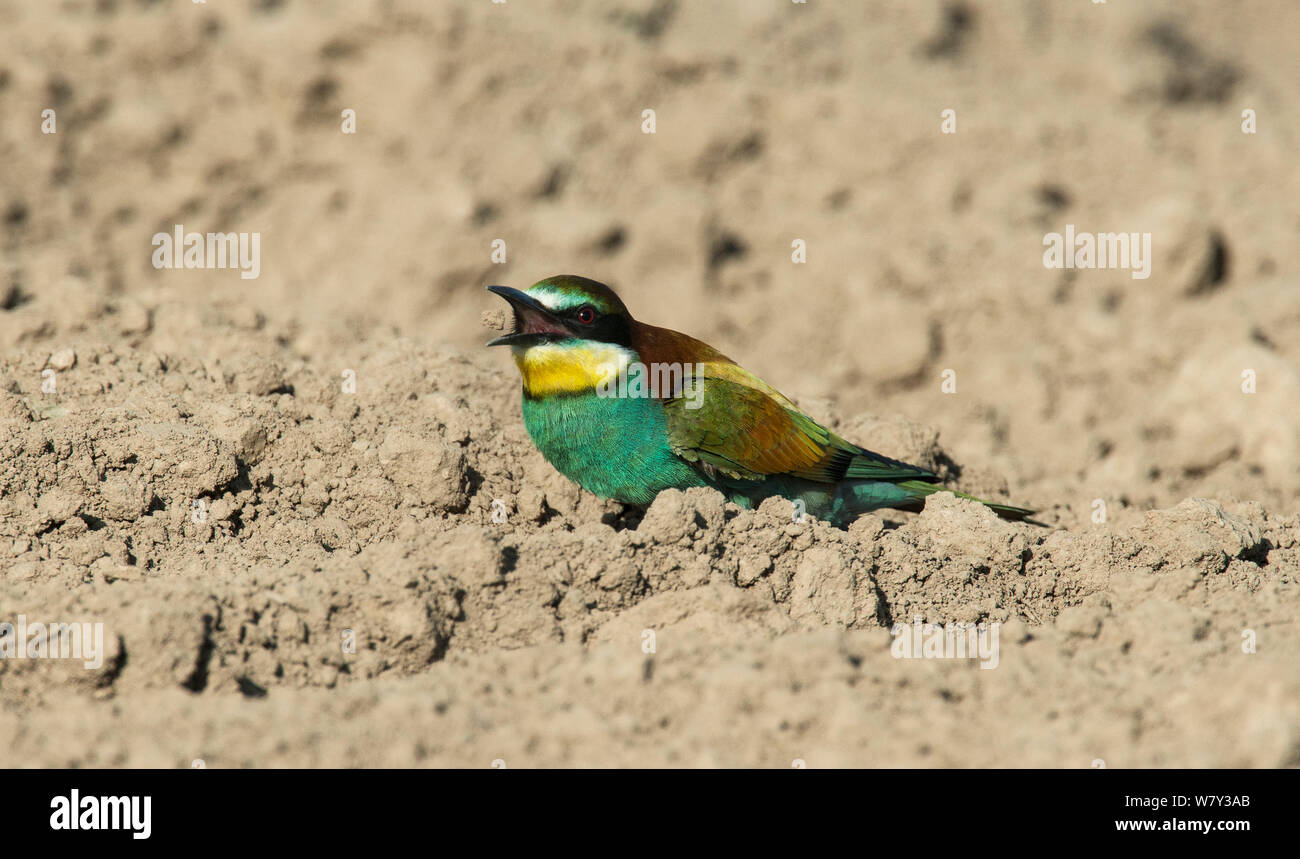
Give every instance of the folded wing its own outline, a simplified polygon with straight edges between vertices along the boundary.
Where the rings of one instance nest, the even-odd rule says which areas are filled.
[[[687,461],[711,467],[737,479],[755,480],[778,474],[829,483],[855,479],[896,482],[910,480],[933,482],[938,478],[933,472],[870,452],[827,430],[759,378],[730,361],[713,361],[697,365],[696,389],[687,395],[663,400],[668,422],[669,441],[675,453]]]

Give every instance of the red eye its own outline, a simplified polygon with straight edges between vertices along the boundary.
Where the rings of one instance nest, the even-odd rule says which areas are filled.
[[[582,306],[576,313],[576,319],[581,323],[585,325],[589,325],[593,323],[596,317],[596,312],[591,306]]]

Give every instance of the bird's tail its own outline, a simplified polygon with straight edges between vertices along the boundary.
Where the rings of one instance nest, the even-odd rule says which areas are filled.
[[[747,509],[757,507],[766,497],[781,496],[801,505],[800,510],[843,528],[864,513],[884,508],[920,511],[928,496],[941,491],[953,491],[957,496],[983,503],[1003,518],[1041,524],[1027,518],[1036,511],[992,502],[937,484],[921,480],[888,481],[863,479],[851,479],[834,484],[797,478],[775,476],[762,481],[730,481],[719,487],[738,505]]]
[[[975,501],[987,506],[1002,518],[1015,521],[1025,520],[1037,511],[1034,510],[993,502],[938,484],[912,480],[898,483],[898,487],[906,490],[923,503],[924,498],[937,492],[948,491],[959,497]]]

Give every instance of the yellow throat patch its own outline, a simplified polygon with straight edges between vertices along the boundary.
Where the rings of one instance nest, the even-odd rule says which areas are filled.
[[[566,346],[552,343],[544,343],[524,349],[513,349],[513,356],[521,375],[525,389],[531,396],[537,397],[593,391],[603,381],[615,379],[633,359],[632,353],[619,345],[592,342],[581,345]]]

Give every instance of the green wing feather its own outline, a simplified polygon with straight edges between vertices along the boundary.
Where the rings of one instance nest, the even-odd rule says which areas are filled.
[[[705,343],[671,330],[639,325],[634,346],[643,360],[694,365],[697,389],[686,396],[660,398],[666,417],[669,446],[673,453],[706,473],[719,472],[736,480],[761,482],[778,494],[814,498],[820,494],[826,504],[846,506],[833,516],[848,516],[882,506],[919,506],[926,496],[945,489],[932,471],[871,452],[846,440],[817,423],[782,394]],[[1007,518],[1023,518],[1034,511],[993,503],[953,490],[958,496],[980,501]],[[828,491],[806,493],[791,484],[791,480],[804,486],[828,485]]]
[[[704,463],[734,477],[753,480],[779,474],[827,483],[850,479],[933,482],[939,478],[931,471],[876,454],[851,443],[825,428],[753,375],[733,364],[701,364],[704,374],[695,395],[696,409],[688,406],[693,401],[683,397],[665,400],[669,441],[673,451],[687,461]]]

